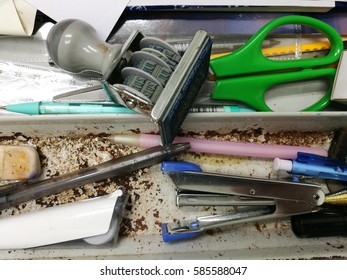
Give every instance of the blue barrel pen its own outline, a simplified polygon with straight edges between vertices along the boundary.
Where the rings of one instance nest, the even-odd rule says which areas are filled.
[[[344,162],[339,162],[335,160],[332,160],[326,157],[318,156],[310,154],[302,153],[298,153],[298,157],[297,160],[287,160],[276,158],[273,163],[273,169],[276,171],[286,171],[290,174],[310,176],[326,179],[330,179],[343,181],[347,181],[347,175],[346,166]]]

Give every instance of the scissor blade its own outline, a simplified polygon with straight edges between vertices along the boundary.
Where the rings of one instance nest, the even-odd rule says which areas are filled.
[[[61,102],[88,103],[113,103],[109,98],[107,94],[103,89],[101,84],[72,91],[57,95],[53,97],[53,101],[57,102]]]
[[[103,89],[101,84],[94,86],[85,88],[67,92],[62,94],[57,95],[53,97],[53,101],[58,102],[63,102],[86,103],[114,103],[110,99],[107,94]],[[206,106],[204,105],[212,106],[235,105],[236,102],[225,100],[227,101],[221,100],[212,100],[210,97],[212,90],[214,86],[214,81],[206,80],[203,85],[198,94],[198,95],[193,104],[193,106]]]
[[[248,107],[244,104],[243,103],[231,100],[221,100],[213,99],[211,98],[211,94],[215,85],[215,81],[208,79],[206,79],[201,88],[193,104],[193,107],[208,106],[227,106],[236,105],[240,107]]]

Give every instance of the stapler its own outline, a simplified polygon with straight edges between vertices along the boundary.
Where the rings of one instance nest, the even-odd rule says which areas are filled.
[[[108,195],[42,209],[12,216],[9,216],[0,218],[0,249],[22,249],[55,244],[70,241],[81,239],[92,245],[101,245],[112,241],[116,243],[118,239],[118,235],[123,215],[125,205],[127,204],[128,195],[125,188],[120,188],[113,193]]]
[[[159,39],[145,36],[138,31],[133,32],[124,44],[112,44],[105,43],[98,39],[95,29],[87,23],[80,20],[71,19],[59,22],[50,30],[47,40],[47,49],[50,57],[57,66],[67,71],[75,73],[88,72],[99,73],[101,77],[101,85],[106,92],[110,100],[127,107],[139,113],[150,116],[151,120],[158,125],[162,145],[166,145],[171,143],[179,130],[194,100],[207,77],[212,43],[206,31],[198,30],[186,51],[182,54],[178,53],[171,45]]]
[[[304,182],[285,181],[246,177],[203,172],[193,164],[170,162],[162,162],[162,171],[167,172],[175,184],[178,195],[190,195],[190,199],[185,201],[191,202],[190,206],[203,205],[232,205],[236,207],[235,211],[215,215],[198,217],[194,220],[185,220],[162,224],[162,237],[164,242],[168,242],[195,237],[206,230],[247,222],[269,219],[273,219],[292,216],[305,213],[311,213],[319,211],[320,207],[325,202],[325,194],[320,185]]]

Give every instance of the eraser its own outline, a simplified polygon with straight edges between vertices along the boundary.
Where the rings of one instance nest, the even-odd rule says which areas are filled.
[[[289,172],[292,171],[292,165],[293,165],[291,160],[285,160],[277,158],[275,158],[273,164],[273,169],[276,171],[285,171]]]
[[[18,146],[10,145],[8,146],[4,145],[0,145],[0,180],[24,180],[37,178],[41,172],[41,166],[39,157],[38,153],[36,149],[30,146]]]

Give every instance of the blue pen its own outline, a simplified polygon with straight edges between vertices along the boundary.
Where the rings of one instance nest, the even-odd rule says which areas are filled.
[[[48,114],[131,114],[135,113],[133,110],[117,104],[99,104],[73,103],[51,102],[30,102],[24,103],[10,105],[0,108],[8,111],[25,114],[31,115]]]
[[[277,170],[286,171],[291,174],[299,175],[312,176],[321,178],[326,179],[330,179],[343,181],[347,181],[347,167],[346,163],[330,159],[327,157],[304,153],[299,152],[298,155],[297,160],[285,160],[277,158],[274,161],[273,165],[273,169],[277,171]]]

